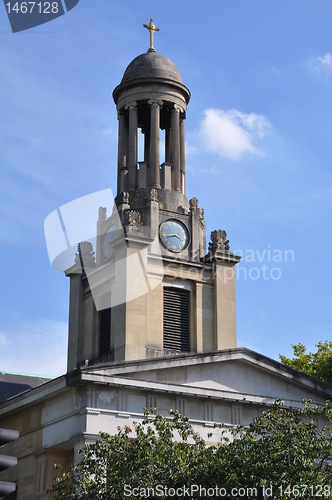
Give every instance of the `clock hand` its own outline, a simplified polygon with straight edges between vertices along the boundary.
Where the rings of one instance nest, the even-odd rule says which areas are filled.
[[[176,237],[182,241],[184,240],[177,234],[176,233],[172,234],[166,235],[166,238],[172,237]]]

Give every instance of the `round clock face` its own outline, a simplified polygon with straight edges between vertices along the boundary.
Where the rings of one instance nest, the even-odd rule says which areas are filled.
[[[117,227],[115,226],[111,226],[105,237],[103,246],[104,254],[106,258],[110,258],[114,253],[114,249],[112,245],[115,238],[116,238],[117,234]]]
[[[182,251],[189,243],[189,235],[188,230],[185,225],[181,222],[177,220],[172,219],[168,219],[160,225],[160,238],[165,247],[170,251],[178,253]]]

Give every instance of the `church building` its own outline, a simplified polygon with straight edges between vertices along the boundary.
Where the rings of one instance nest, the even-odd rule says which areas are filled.
[[[237,347],[236,331],[235,268],[241,258],[231,252],[225,230],[215,229],[207,246],[204,212],[195,196],[187,199],[185,159],[185,122],[191,95],[174,64],[153,48],[153,34],[158,30],[152,20],[145,26],[150,32],[150,49],[130,62],[113,94],[118,116],[117,192],[112,213],[101,207],[96,215],[96,234],[93,240],[79,243],[75,261],[65,272],[70,281],[70,296],[67,373],[54,379],[42,382],[1,399],[1,376],[0,381],[0,427],[20,430],[20,438],[6,446],[6,454],[18,457],[18,465],[0,473],[0,480],[17,482],[17,500],[45,500],[55,474],[53,464],[57,462],[64,467],[79,460],[78,450],[97,439],[100,432],[116,433],[118,428],[143,419],[144,408],[156,408],[158,413],[168,415],[169,409],[176,409],[189,418],[193,426],[209,444],[218,442],[221,429],[214,429],[214,422],[225,424],[226,428],[241,423],[246,425],[277,398],[282,398],[287,406],[300,406],[303,399],[311,399],[320,404],[332,397],[331,386],[248,349]],[[138,132],[144,135],[144,161],[138,162]]]

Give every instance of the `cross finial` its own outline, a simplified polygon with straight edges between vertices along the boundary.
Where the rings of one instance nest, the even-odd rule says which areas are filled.
[[[150,34],[150,46],[149,51],[150,49],[155,50],[153,46],[153,36],[155,31],[159,31],[159,28],[156,27],[154,23],[152,17],[149,24],[143,24],[143,26],[149,30]]]

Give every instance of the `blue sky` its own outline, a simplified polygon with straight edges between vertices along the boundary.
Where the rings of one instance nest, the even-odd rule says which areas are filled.
[[[331,236],[332,38],[331,34],[332,6],[330,0],[304,0],[300,2],[255,0],[170,1],[166,3],[143,0],[81,0],[73,10],[56,20],[25,32],[12,34],[4,6],[0,10],[0,231],[1,265],[0,370],[57,375],[65,372],[69,299],[69,279],[51,268],[44,237],[44,220],[55,209],[80,197],[109,188],[116,189],[117,141],[117,119],[112,94],[130,60],[149,49],[149,35],[142,25],[152,17],[161,31],[155,35],[155,49],[172,60],[192,95],[187,111],[186,130],[187,152],[187,197],[198,197],[200,207],[204,208],[208,235],[214,229],[226,229],[233,251],[242,251],[243,257],[237,283],[237,314],[238,346],[245,346],[278,360],[279,353],[292,355],[291,343],[301,342],[314,351],[317,341],[331,339]]]

